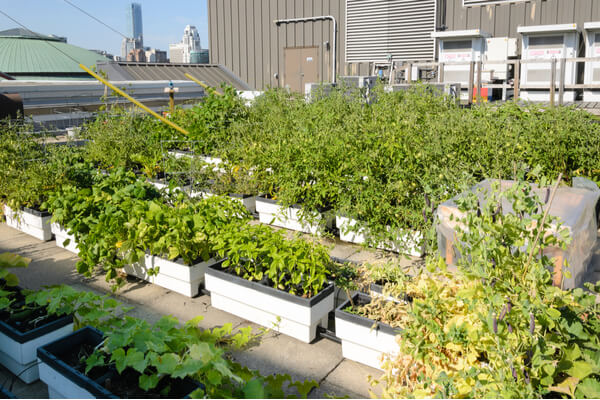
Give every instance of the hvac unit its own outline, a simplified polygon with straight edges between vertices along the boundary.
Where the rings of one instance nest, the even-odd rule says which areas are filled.
[[[438,40],[438,46],[439,62],[444,64],[443,69],[444,82],[455,83],[459,83],[463,87],[469,88],[470,66],[470,62],[483,61],[483,57],[486,47],[486,39],[491,35],[478,29],[473,30],[447,31],[434,32],[430,35]],[[462,97],[466,98],[466,93]]]
[[[552,63],[551,59],[557,59],[555,80],[556,84],[555,101],[558,101],[559,92],[558,88],[561,74],[560,67],[560,59],[577,57],[577,53],[579,41],[579,33],[576,24],[560,24],[558,25],[550,25],[518,27],[517,31],[522,35],[522,53],[521,57],[522,61],[533,60],[548,60],[548,62],[529,63],[525,62],[521,64],[521,84],[523,88],[520,93],[520,97],[525,100],[546,102],[550,100],[550,89]],[[565,78],[564,85],[571,85],[577,82],[577,73],[576,62],[566,62],[564,74]],[[565,90],[563,100],[571,103],[576,97],[576,91],[572,90]],[[539,88],[527,88],[528,84],[541,87]]]
[[[483,79],[487,81],[492,81],[496,80],[505,81],[509,78],[509,64],[505,63],[489,63],[486,61],[507,61],[508,59],[517,57],[517,38],[499,37],[497,38],[490,38],[486,39],[485,61],[486,62],[483,67]]]
[[[361,88],[372,88],[376,84],[377,80],[377,76],[343,76],[338,78],[339,85],[344,85],[348,87]]]
[[[584,24],[584,36],[586,48],[586,58],[596,58],[600,59],[600,22],[589,22]],[[600,61],[585,61],[584,84],[586,85],[600,85]],[[600,89],[584,89],[583,100],[587,102],[600,102]]]

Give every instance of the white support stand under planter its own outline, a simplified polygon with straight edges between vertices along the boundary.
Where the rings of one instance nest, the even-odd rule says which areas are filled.
[[[62,226],[57,223],[51,223],[51,232],[54,234],[56,243],[57,246],[71,252],[75,254],[79,254],[76,241],[74,236],[69,234]],[[68,238],[69,242],[65,247],[64,243]]]
[[[297,205],[293,205],[289,207],[285,207],[280,205],[274,200],[262,197],[256,197],[256,211],[259,215],[259,222],[305,233],[318,234],[323,228],[331,226],[332,220],[324,216],[324,214],[316,213],[313,217],[313,222],[301,221],[300,216],[301,207]]]
[[[211,293],[211,305],[216,308],[290,336],[309,344],[315,339],[318,324],[327,327],[328,314],[334,307],[334,285],[330,284],[318,294],[309,299],[293,295],[256,282],[252,282],[226,272],[217,267],[207,269],[205,277],[205,286]]]
[[[388,241],[380,243],[375,247],[378,249],[384,250],[421,258],[424,254],[421,244],[422,236],[420,232],[406,233],[403,237],[399,237],[397,241]],[[368,233],[366,228],[354,228],[359,224],[357,220],[343,216],[336,215],[336,225],[340,233],[340,240],[351,243],[362,244],[367,241]]]
[[[133,265],[125,265],[124,270],[127,274],[149,282],[184,295],[190,297],[194,297],[198,295],[200,285],[204,282],[206,269],[214,265],[220,265],[222,261],[218,261],[212,258],[207,261],[198,263],[192,266],[188,266],[179,260],[172,261],[156,256],[146,254],[144,260]],[[149,275],[149,269],[157,268],[159,272],[155,275]]]
[[[381,365],[382,355],[388,354],[393,355],[397,354],[399,347],[395,338],[398,330],[386,324],[378,323],[373,320],[354,314],[349,313],[343,310],[351,305],[349,300],[336,309],[335,316],[336,336],[342,340],[342,353],[345,358],[367,365],[374,368],[381,369]],[[355,302],[359,301],[370,302],[370,296],[358,293],[352,298]]]
[[[55,320],[23,333],[13,327],[4,321],[0,321],[0,363],[8,369],[25,383],[31,383],[39,379],[39,370],[37,364],[37,359],[36,352],[39,347],[51,342],[73,331],[73,327],[72,316],[63,316]]]
[[[50,227],[51,214],[27,208],[23,208],[23,210],[16,212],[6,205],[4,205],[4,213],[7,225],[11,227],[19,230],[42,241],[50,241],[52,238],[51,225]]]

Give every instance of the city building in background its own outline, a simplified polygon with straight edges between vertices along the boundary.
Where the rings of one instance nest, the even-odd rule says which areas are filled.
[[[143,32],[142,13],[141,4],[137,3],[130,3],[127,8],[127,23],[128,29],[127,31],[128,37],[123,39],[121,50],[121,57],[124,59],[128,58],[131,52],[138,49],[142,50],[144,49],[143,38]]]
[[[146,61],[152,63],[164,63],[168,62],[167,53],[168,52],[164,51],[158,49],[150,48],[146,48],[145,51]]]
[[[147,62],[146,55],[145,51],[142,49],[133,49],[127,56],[127,61],[142,62]]]
[[[201,48],[201,43],[199,34],[197,29],[195,26],[187,25],[184,31],[184,34],[181,42],[179,43],[169,45],[170,59],[172,63],[208,63],[208,51]]]

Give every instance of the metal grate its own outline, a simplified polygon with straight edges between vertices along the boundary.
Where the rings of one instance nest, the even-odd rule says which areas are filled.
[[[464,7],[475,6],[482,6],[495,4],[512,3],[530,1],[532,0],[463,0],[463,5]]]
[[[412,60],[430,60],[434,58],[435,50],[435,41],[431,37],[431,33],[435,31],[436,9],[436,0],[346,0],[346,62],[388,62],[388,55],[392,56],[395,61]]]

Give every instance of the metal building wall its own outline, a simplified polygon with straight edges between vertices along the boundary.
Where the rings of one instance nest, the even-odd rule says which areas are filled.
[[[283,87],[284,65],[284,48],[317,46],[319,50],[319,75],[324,82],[331,81],[331,50],[326,50],[323,44],[326,40],[332,45],[332,22],[328,21],[275,25],[272,20],[327,15],[333,15],[338,22],[337,45],[337,75],[346,75],[345,61],[345,0],[207,0],[208,7],[210,62],[224,65],[252,87],[262,89],[268,86]],[[367,68],[363,67],[359,72],[367,74]],[[276,72],[280,77],[275,79]]]
[[[522,26],[571,23],[577,23],[580,29],[583,28],[583,22],[600,21],[600,0],[536,0],[524,1],[507,4],[496,4],[481,6],[463,7],[463,0],[439,0],[438,12],[443,13],[443,3],[446,3],[445,19],[442,14],[440,19],[444,20],[448,30],[459,30],[480,28],[496,37],[510,36],[518,38],[517,27]]]

